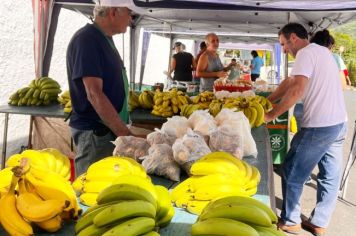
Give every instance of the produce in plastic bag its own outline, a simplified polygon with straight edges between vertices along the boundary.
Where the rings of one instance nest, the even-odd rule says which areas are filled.
[[[215,120],[213,116],[211,116],[208,110],[197,110],[189,117],[188,121],[193,130],[196,131],[205,136],[209,136],[210,133],[213,132],[217,129],[217,125]]]
[[[148,134],[146,140],[147,138],[147,141],[151,146],[155,144],[165,144],[163,143],[170,145],[171,147],[176,139],[175,137],[172,137],[167,134],[156,128],[154,132]]]
[[[257,157],[257,149],[256,144],[252,136],[251,132],[251,128],[248,120],[245,115],[241,112],[235,112],[229,109],[224,108],[220,112],[215,118],[219,127],[221,126],[228,127],[232,130],[236,129],[236,131],[240,132],[241,137],[243,137],[243,156],[252,156]],[[241,127],[238,130],[237,127]]]
[[[187,134],[182,138],[176,140],[172,147],[174,160],[182,166],[187,172],[189,175],[189,171],[191,164],[205,155],[211,152],[210,148],[209,148],[204,139],[203,136],[195,132],[190,129],[188,129]]]
[[[123,156],[130,157],[138,161],[140,157],[147,155],[149,150],[150,146],[146,139],[132,136],[120,136],[116,138],[116,139],[113,143],[115,146],[113,153],[114,156]]]
[[[178,164],[174,161],[172,148],[166,144],[154,144],[149,150],[149,155],[140,158],[143,159],[142,164],[148,174],[155,174],[160,176],[164,176],[174,181],[180,181],[180,168]]]
[[[240,131],[242,128],[242,124],[238,124],[240,125],[236,126],[232,129],[229,125],[225,126],[223,125],[219,127],[216,131],[211,133],[210,135],[209,144],[211,151],[224,151],[230,153],[236,157],[237,157],[241,159],[243,155],[243,139],[242,132]]]
[[[188,121],[187,118],[179,116],[173,116],[172,118],[168,118],[166,122],[162,125],[161,131],[167,134],[168,136],[178,138],[183,137],[189,127]]]

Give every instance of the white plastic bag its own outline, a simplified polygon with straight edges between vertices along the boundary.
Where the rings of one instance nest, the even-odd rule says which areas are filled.
[[[197,110],[189,117],[188,121],[190,125],[194,131],[198,132],[204,136],[209,136],[209,134],[217,129],[217,125],[215,120],[213,116],[211,116],[208,110]]]
[[[166,122],[162,125],[161,131],[167,134],[168,136],[173,137],[176,139],[177,138],[183,137],[189,127],[188,121],[186,117],[180,116],[173,116],[172,118],[168,118]]]
[[[242,159],[243,153],[243,139],[242,132],[237,131],[242,129],[241,128],[241,124],[236,126],[234,126],[233,130],[230,125],[224,126],[220,126],[216,131],[211,133],[210,135],[209,144],[211,151],[224,151],[230,153],[236,157]]]
[[[172,146],[175,140],[175,137],[172,137],[167,134],[156,128],[155,131],[148,134],[146,140],[147,138],[147,142],[152,146],[155,144],[164,144],[164,143],[169,145]]]
[[[203,136],[195,132],[188,128],[187,134],[182,138],[176,140],[172,147],[174,160],[189,174],[190,167],[194,162],[202,157],[207,154],[211,152],[210,148],[208,146],[205,141]]]
[[[143,159],[142,164],[148,174],[155,174],[160,176],[164,176],[174,181],[180,181],[180,168],[178,164],[174,161],[172,148],[166,144],[154,144],[149,150],[149,155],[140,158]]]
[[[115,146],[113,153],[114,156],[123,156],[130,157],[138,161],[140,157],[147,155],[149,150],[150,146],[146,140],[147,139],[131,136],[120,136],[116,138],[116,139],[113,143]]]

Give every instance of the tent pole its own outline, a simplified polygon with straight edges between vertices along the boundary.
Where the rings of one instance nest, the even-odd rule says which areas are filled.
[[[285,53],[285,57],[284,64],[285,62],[284,67],[284,79],[287,79],[288,77],[288,53]],[[290,12],[287,12],[287,23],[290,23]]]

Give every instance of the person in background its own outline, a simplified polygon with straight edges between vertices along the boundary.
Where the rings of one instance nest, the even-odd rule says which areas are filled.
[[[214,33],[210,33],[206,35],[205,40],[207,47],[206,51],[200,56],[198,64],[196,73],[199,78],[200,76],[200,91],[213,91],[214,82],[217,78],[224,77],[228,75],[227,71],[230,70],[231,62],[225,69],[222,63],[217,52],[219,45],[219,40],[218,36]]]
[[[285,158],[282,169],[282,192],[283,196],[282,207],[278,228],[286,232],[297,234],[301,229],[301,225],[315,235],[324,235],[336,205],[342,170],[343,146],[347,129],[347,116],[341,84],[338,79],[339,75],[337,65],[331,53],[327,48],[308,41],[308,34],[305,28],[297,23],[288,23],[279,32],[279,40],[284,52],[292,55],[295,59],[293,68],[289,77],[283,81],[275,91],[267,97],[273,103],[279,101],[271,111],[265,114],[265,121],[270,122],[291,108],[298,100],[302,99],[304,112],[300,131],[296,133],[291,142],[290,148]],[[319,172],[317,176],[317,203],[308,220],[302,222],[301,217],[300,199],[305,182],[317,165]]]
[[[241,68],[240,63],[237,63],[237,60],[234,58],[232,58],[230,64],[231,65],[230,68],[230,72],[228,78],[230,80],[236,79],[240,79],[240,72]]]
[[[349,77],[349,73],[346,67],[343,71],[346,79],[346,82],[348,86],[352,86],[352,85],[351,81]]]
[[[187,52],[184,52],[184,45],[180,42],[175,42],[174,47],[175,52],[176,52],[173,56],[171,60],[170,71],[169,69],[168,73],[170,76],[173,71],[174,73],[173,80],[176,81],[192,82],[192,73],[196,66],[193,55]]]
[[[264,66],[264,63],[261,57],[259,57],[257,52],[254,50],[250,52],[253,57],[250,67],[251,71],[251,79],[252,81],[256,81],[256,79],[260,77],[260,75],[261,67]]]
[[[200,49],[197,55],[194,60],[195,60],[196,65],[198,65],[198,62],[201,55],[203,54],[207,47],[205,41],[202,41],[199,46]],[[195,70],[194,77],[194,82],[198,84],[200,84],[200,78],[196,75],[196,71]]]
[[[333,37],[330,35],[329,31],[325,29],[325,30],[320,31],[316,32],[312,38],[310,40],[311,43],[315,43],[322,46],[326,47],[331,51],[334,45],[335,45],[335,41]],[[339,70],[339,75],[340,79],[343,89],[345,89],[347,85],[347,80],[345,77],[344,71],[346,68],[346,66],[343,60],[340,55],[336,53],[332,53]]]
[[[76,147],[75,168],[76,176],[78,176],[86,171],[89,165],[107,156],[111,156],[115,147],[111,142],[118,136],[123,136],[132,135],[126,124],[129,122],[129,116],[127,103],[128,97],[128,83],[123,62],[114,44],[112,37],[114,35],[126,32],[127,27],[132,23],[131,10],[126,7],[121,7],[121,1],[117,0],[101,0],[100,3],[96,3],[94,9],[94,19],[93,24],[88,24],[77,31],[71,39],[67,49],[66,60],[68,80],[73,110],[71,115],[69,124],[74,142]]]

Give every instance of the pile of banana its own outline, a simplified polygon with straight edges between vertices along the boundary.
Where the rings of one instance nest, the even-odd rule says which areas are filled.
[[[128,101],[129,106],[129,110],[130,112],[137,108],[138,107],[140,107],[139,96],[140,95],[137,95],[135,91],[131,90],[129,92],[129,103]]]
[[[261,176],[257,168],[241,160],[226,152],[213,152],[206,155],[194,163],[191,167],[190,172],[193,175],[175,187],[171,193],[172,200],[177,207],[184,208],[191,213],[199,215],[204,207],[213,199],[229,196],[253,196],[257,191],[257,187],[260,181]]]
[[[82,211],[79,207],[75,193],[68,181],[58,174],[51,171],[41,169],[29,164],[30,160],[26,158],[22,158],[21,163],[28,163],[20,166],[13,167],[14,175],[13,173],[11,183],[7,192],[2,197],[0,201],[0,221],[5,230],[11,235],[33,235],[33,224],[48,232],[55,232],[62,227],[63,221],[67,221],[78,218]],[[15,187],[18,190],[15,192]]]
[[[204,91],[196,96],[192,99],[192,103],[200,105],[201,109],[208,109],[211,101],[215,99],[215,96],[213,92],[209,91]]]
[[[105,236],[114,235],[160,235],[154,231],[169,224],[174,214],[174,208],[172,207],[168,191],[165,187],[153,185],[151,181],[146,177],[135,175],[123,175],[111,183],[113,184],[100,192],[97,198],[97,204],[89,208],[77,222],[75,226],[75,231],[78,236],[91,235],[101,235]]]
[[[24,151],[20,154],[15,154],[9,157],[5,164],[9,167],[14,167],[19,165],[21,161],[24,157],[29,159],[29,165],[45,171],[50,171],[55,173],[67,180],[70,180],[71,174],[71,167],[69,158],[58,150],[53,148],[47,148],[40,150],[33,150],[29,149]]]
[[[90,165],[87,171],[76,179],[72,184],[74,189],[80,197],[80,202],[85,205],[92,206],[96,204],[96,200],[100,192],[111,185],[117,178],[121,178],[122,176],[131,175],[139,176],[144,178],[148,178],[147,174],[141,165],[134,160],[128,157],[124,157],[110,156],[112,157],[107,157]]]
[[[196,223],[192,225],[192,236],[205,235],[214,235],[259,236],[271,235],[278,236],[286,236],[283,232],[277,230],[275,223],[277,223],[278,219],[274,212],[265,204],[255,199],[241,196],[230,196],[222,198],[210,202],[203,210]]]
[[[154,103],[153,98],[155,93],[149,90],[145,90],[140,94],[138,98],[140,106],[141,107],[144,109],[152,109],[154,105]]]
[[[154,104],[153,109],[151,113],[154,115],[165,117],[170,117],[174,115],[179,113],[180,109],[182,111],[184,107],[188,105],[190,101],[189,97],[184,94],[184,92],[180,91],[179,91],[175,88],[167,92],[163,92],[157,91],[154,96],[153,99]]]
[[[48,77],[40,77],[42,78],[32,80],[30,84],[27,86],[18,90],[10,96],[8,104],[12,105],[23,106],[33,106],[48,105],[52,102],[58,101],[57,100],[58,95],[61,91],[58,82]]]
[[[180,107],[181,111],[180,114],[181,116],[185,116],[186,118],[190,118],[189,117],[194,111],[202,109],[200,105],[201,104],[188,104],[184,105]]]
[[[72,110],[72,106],[69,90],[67,90],[63,92],[57,99],[57,100],[60,104],[64,105],[64,110],[63,108],[64,113],[70,113]]]

